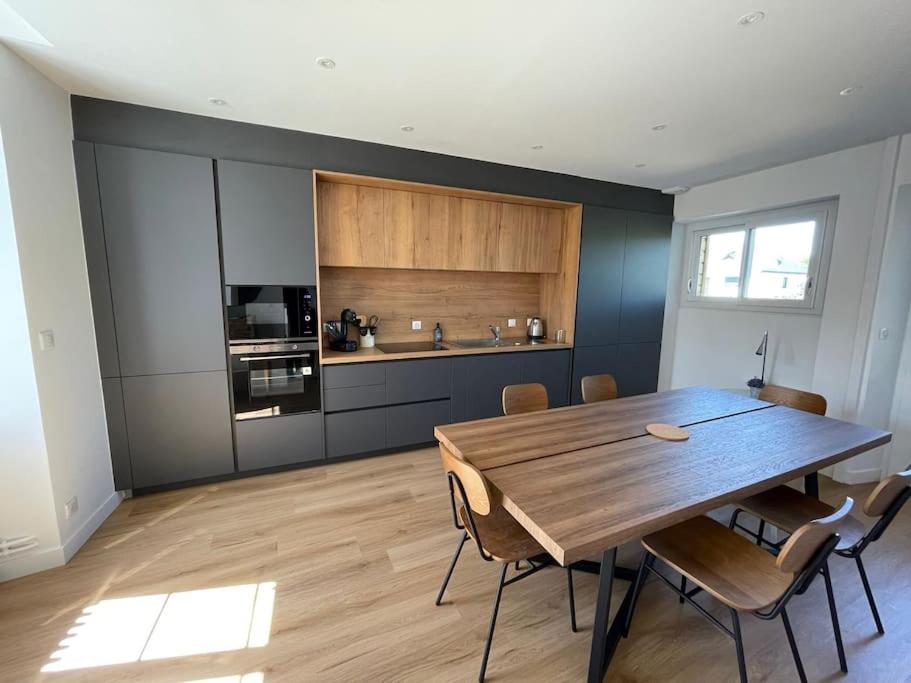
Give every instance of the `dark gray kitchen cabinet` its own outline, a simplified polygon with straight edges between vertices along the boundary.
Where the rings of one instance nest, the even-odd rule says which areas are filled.
[[[451,391],[452,358],[439,358],[391,362],[386,364],[386,400],[388,404],[404,403],[449,398]]]
[[[90,293],[101,377],[112,378],[120,376],[113,307],[101,206],[97,177],[94,145],[88,142],[74,141],[75,172],[77,181]]]
[[[670,216],[633,212],[627,212],[628,216],[623,273],[622,294],[618,341],[622,343],[657,342],[661,340],[667,287],[667,277],[672,221]]]
[[[226,365],[225,342],[212,160],[149,150],[97,145],[95,149],[121,375],[128,376],[224,370]],[[132,415],[127,407],[128,425]]]
[[[618,385],[618,392],[620,396],[628,396],[654,392],[657,390],[660,353],[660,345],[657,341],[632,344],[619,344],[618,349],[617,369],[614,374]]]
[[[326,412],[334,412],[386,405],[386,390],[385,385],[373,385],[325,389],[323,407]]]
[[[244,420],[236,422],[237,461],[238,471],[246,471],[323,459],[323,415],[317,412],[295,414],[258,419]]]
[[[333,365],[323,367],[322,375],[323,387],[327,389],[336,389],[378,385],[386,386],[386,362],[369,362],[369,363]]]
[[[129,442],[127,430],[121,379],[117,377],[102,379],[103,397],[112,463],[112,470],[115,490],[121,491],[133,489]]]
[[[231,284],[304,286],[316,284],[312,171],[302,169],[243,162],[218,160],[217,169],[225,282]]]
[[[325,414],[325,433],[326,455],[330,458],[359,454],[384,449],[386,442],[386,407],[380,407],[361,410]]]
[[[618,370],[618,345],[605,345],[576,348],[573,353],[573,367],[571,387],[571,404],[576,405],[582,403],[581,386],[582,378],[589,375],[608,374],[614,375],[618,382],[618,391],[622,396],[626,387],[622,386],[620,380],[617,376]]]
[[[622,289],[628,212],[588,205],[583,208],[583,219],[575,334],[575,346],[591,346],[617,343],[619,333]]]
[[[522,357],[521,378],[522,383],[541,383],[547,388],[549,407],[553,408],[568,405],[570,376],[571,354],[570,350],[559,350],[557,351],[541,351],[517,354]]]
[[[142,488],[227,474],[235,471],[226,371],[124,377],[122,381],[127,428],[129,436],[133,481],[133,488]]]
[[[434,426],[449,424],[451,420],[449,399],[440,400],[392,406],[387,408],[386,447],[393,448],[431,442],[435,441],[434,432]]]
[[[502,415],[502,390],[506,385],[522,383],[522,357],[527,353],[511,352],[453,358],[452,409],[452,418],[453,422],[486,418]]]

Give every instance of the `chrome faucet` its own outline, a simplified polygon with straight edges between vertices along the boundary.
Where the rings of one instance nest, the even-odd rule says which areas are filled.
[[[489,328],[493,334],[495,339],[498,344],[501,342],[501,330],[500,326],[490,325],[489,324]]]

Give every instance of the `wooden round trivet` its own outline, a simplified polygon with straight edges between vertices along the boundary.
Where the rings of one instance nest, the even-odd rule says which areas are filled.
[[[657,423],[646,424],[646,431],[650,434],[660,439],[672,441],[683,441],[689,439],[689,433],[684,429],[669,424]]]

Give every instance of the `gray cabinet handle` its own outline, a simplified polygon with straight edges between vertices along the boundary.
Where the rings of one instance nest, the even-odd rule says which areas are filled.
[[[304,354],[279,355],[265,356],[241,356],[238,360],[242,362],[246,362],[266,360],[291,359],[296,358],[308,358],[312,355],[309,352]]]

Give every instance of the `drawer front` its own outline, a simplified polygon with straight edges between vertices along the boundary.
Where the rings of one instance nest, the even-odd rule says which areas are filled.
[[[323,459],[323,446],[322,439],[323,417],[321,413],[316,412],[249,420],[241,420],[236,423],[237,455],[239,471],[246,471]]]
[[[326,454],[330,458],[369,452],[385,448],[386,438],[386,407],[330,414],[325,416],[326,439]]]
[[[366,386],[371,385],[384,385],[386,381],[386,363],[380,362],[345,365],[331,365],[323,367],[323,386],[328,389],[333,389]]]
[[[390,448],[434,442],[434,426],[450,424],[450,401],[446,399],[435,401],[388,407],[387,415],[386,446]]]
[[[386,386],[380,385],[353,387],[332,389],[326,389],[324,393],[324,411],[329,412],[335,412],[345,410],[349,410],[386,405]]]
[[[440,358],[440,359],[400,361],[387,363],[386,372],[386,395],[388,404],[415,402],[449,398],[451,393],[452,358]]]

